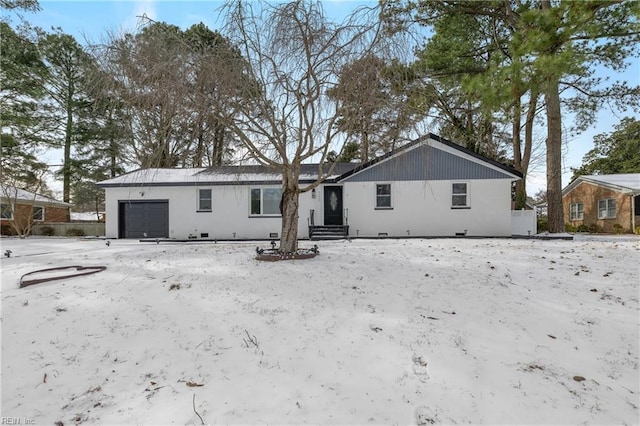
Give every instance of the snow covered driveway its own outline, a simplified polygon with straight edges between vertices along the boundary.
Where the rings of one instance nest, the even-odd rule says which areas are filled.
[[[254,259],[256,243],[144,243],[125,241],[54,239],[1,239],[1,251],[12,250],[11,258],[2,257],[2,416],[43,424],[243,424],[428,424],[432,423],[517,424],[637,424],[639,420],[639,289],[640,239],[628,238],[576,241],[485,239],[356,240],[318,243],[321,255],[311,260],[259,262]],[[35,270],[67,265],[107,266],[107,271],[18,289],[19,277]]]

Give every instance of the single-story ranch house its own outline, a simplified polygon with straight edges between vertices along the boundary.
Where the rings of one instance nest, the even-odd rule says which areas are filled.
[[[512,183],[523,176],[516,170],[483,157],[435,135],[431,134],[364,164],[338,163],[328,177],[314,190],[300,194],[298,238],[312,238],[322,232],[324,226],[340,230],[345,236],[356,237],[457,236],[511,236]],[[97,184],[106,191],[106,238],[236,239],[277,239],[281,230],[280,202],[281,196],[281,177],[277,171],[258,165],[183,169],[142,169]],[[301,186],[315,181],[318,175],[318,165],[307,164],[302,167],[300,179]]]
[[[640,224],[640,173],[634,174],[588,175],[578,177],[563,190],[563,203],[565,222],[577,228],[583,225],[588,231],[615,232],[633,232]]]
[[[7,186],[2,188],[0,195],[0,227],[2,235],[12,235],[16,233],[10,222],[18,222],[18,226],[23,229],[27,226],[28,221],[35,225],[39,224],[52,223],[70,222],[70,214],[71,204],[63,202],[41,195],[11,186]]]

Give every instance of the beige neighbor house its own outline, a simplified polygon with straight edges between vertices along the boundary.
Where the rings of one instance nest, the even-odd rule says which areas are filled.
[[[577,229],[579,228],[593,232],[618,233],[632,233],[640,227],[640,173],[633,174],[595,175],[580,176],[570,183],[562,192],[563,196],[564,218],[566,223]]]
[[[2,235],[16,235],[16,226],[21,230],[25,231],[33,226],[53,223],[70,222],[70,212],[72,205],[68,203],[63,202],[24,190],[12,187],[3,187],[0,196],[0,227]]]

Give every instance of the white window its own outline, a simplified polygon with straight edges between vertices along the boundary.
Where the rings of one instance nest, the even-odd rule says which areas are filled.
[[[198,189],[198,211],[203,212],[208,212],[212,211],[212,189]]]
[[[376,184],[376,208],[381,209],[386,209],[392,207],[391,198],[391,184]]]
[[[44,221],[44,209],[43,207],[35,206],[33,208],[33,220],[36,221]]]
[[[616,217],[616,204],[615,199],[606,199],[598,201],[598,219],[611,219]]]
[[[250,216],[272,216],[281,215],[280,205],[282,196],[282,188],[252,188],[250,191]]]
[[[13,218],[13,213],[10,205],[8,204],[1,204],[0,207],[0,218],[3,219],[12,220]]]
[[[452,208],[469,208],[468,199],[468,190],[467,183],[452,183]]]
[[[584,216],[583,209],[583,204],[581,203],[571,203],[570,206],[570,220],[583,220]]]

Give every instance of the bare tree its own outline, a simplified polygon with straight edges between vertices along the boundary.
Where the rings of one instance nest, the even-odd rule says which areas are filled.
[[[340,71],[344,66],[370,54],[377,54],[376,49],[381,41],[378,18],[374,9],[359,9],[339,24],[328,21],[320,1],[299,1],[283,4],[273,4],[237,1],[226,5],[226,31],[247,62],[250,79],[257,82],[260,90],[250,103],[236,102],[230,122],[232,128],[252,158],[279,171],[282,176],[282,228],[280,246],[281,252],[295,252],[297,248],[299,194],[317,187],[332,170],[322,166],[332,148],[339,150],[342,143],[338,126],[339,110],[337,104],[327,93],[337,85]],[[319,161],[317,181],[304,187],[299,186],[300,165],[308,160]]]
[[[340,130],[344,133],[350,147],[357,146],[359,149],[355,156],[364,162],[377,155],[381,155],[394,149],[400,138],[418,122],[424,120],[433,102],[422,85],[417,79],[411,67],[396,60],[388,62],[373,55],[367,55],[341,68],[338,84],[328,92],[338,103],[340,117],[337,123]]]
[[[24,238],[30,234],[33,226],[37,218],[36,208],[35,204],[38,197],[38,193],[44,186],[44,178],[47,172],[47,167],[40,167],[30,171],[32,179],[29,191],[21,189],[15,185],[20,185],[22,181],[17,181],[13,175],[3,174],[0,184],[0,196],[3,200],[1,206],[3,219],[7,220],[12,229],[20,238]],[[41,215],[43,210],[39,210]]]
[[[104,76],[104,92],[116,99],[122,111],[121,115],[128,118],[128,132],[131,136],[129,147],[137,164],[143,167],[198,167],[222,164],[231,152],[232,138],[226,121],[228,114],[227,102],[237,96],[243,73],[240,69],[243,63],[239,54],[219,32],[209,30],[204,24],[197,24],[183,32],[179,27],[161,22],[155,22],[144,18],[142,30],[138,33],[110,37],[105,46],[94,46],[94,55],[99,57]]]

